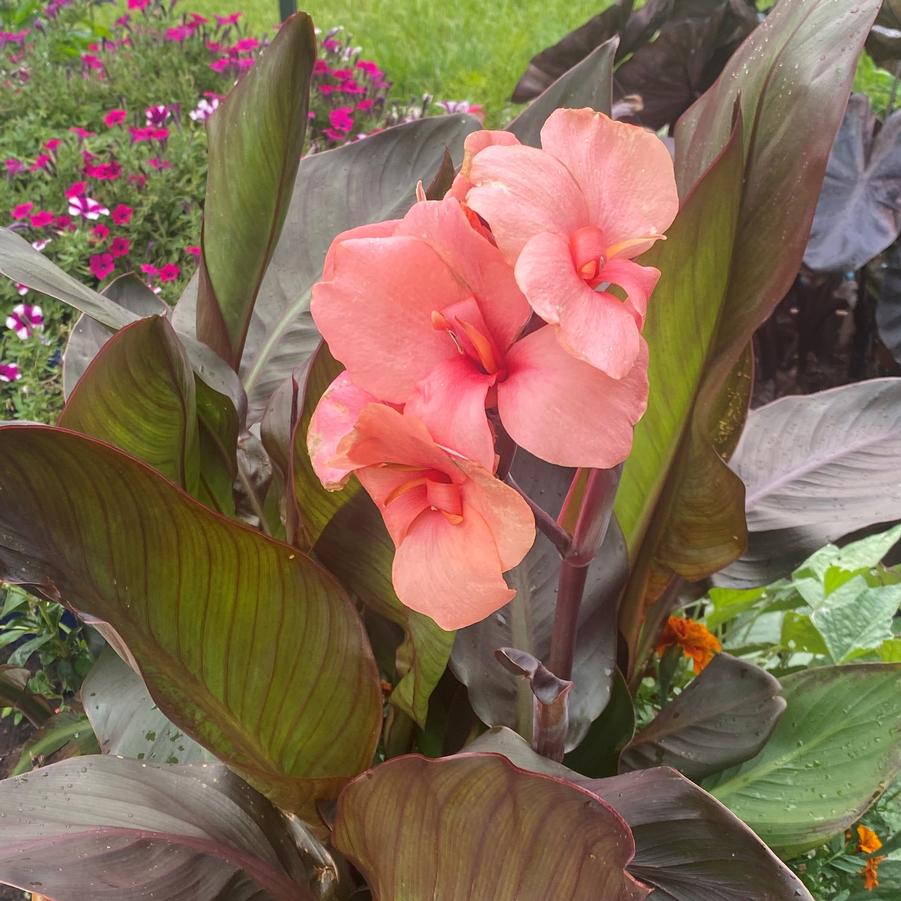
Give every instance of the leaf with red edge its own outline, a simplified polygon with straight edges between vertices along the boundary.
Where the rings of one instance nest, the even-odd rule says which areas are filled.
[[[556,898],[572,901],[635,901],[647,897],[649,891],[625,872],[635,850],[630,832],[618,814],[597,797],[560,779],[520,770],[496,754],[465,754],[433,761],[419,756],[396,757],[351,782],[339,797],[333,842],[365,876],[377,900],[384,901],[418,901],[429,897],[453,901],[541,901]]]
[[[345,781],[369,765],[381,723],[381,699],[377,673],[363,628],[351,603],[334,578],[303,553],[209,511],[144,464],[104,444],[67,431],[42,426],[11,424],[0,429],[0,579],[38,586],[42,592],[110,623],[132,651],[150,692],[160,709],[178,726],[284,808],[315,818],[315,799],[335,796]]]
[[[280,812],[222,765],[159,766],[116,757],[90,756],[65,761],[0,783],[0,882],[26,890],[46,892],[57,901],[120,901],[124,898],[160,898],[169,901],[313,901],[315,879],[310,862],[304,860],[290,838]]]

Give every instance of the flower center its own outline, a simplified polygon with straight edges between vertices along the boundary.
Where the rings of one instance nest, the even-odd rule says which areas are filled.
[[[608,246],[601,230],[594,226],[585,226],[571,233],[569,240],[573,263],[581,278],[587,282],[592,289],[609,285],[609,279],[605,279],[603,271],[609,261],[621,256],[634,248],[645,245],[648,241],[665,240],[663,235],[653,234],[643,237],[629,238]]]
[[[396,487],[385,499],[385,506],[389,506],[403,496],[416,491],[415,503],[420,504],[422,508],[441,513],[450,524],[457,525],[463,522],[463,509],[462,498],[459,486],[451,482],[446,474],[434,470],[420,471]]]
[[[431,316],[433,328],[446,332],[461,355],[466,355],[486,374],[495,374],[502,368],[503,357],[492,336],[475,298],[471,297],[440,310],[433,310]]]

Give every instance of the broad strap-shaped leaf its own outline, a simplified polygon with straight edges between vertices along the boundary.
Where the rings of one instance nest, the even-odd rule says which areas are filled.
[[[621,768],[627,771],[665,765],[677,770],[695,781],[752,757],[765,745],[786,707],[778,680],[763,670],[743,660],[721,653],[673,700],[663,707],[656,717],[635,736],[621,756]]]
[[[650,359],[667,354],[657,336],[667,329],[653,317],[685,318],[688,302],[678,283],[717,307],[718,317],[702,344],[703,365],[689,374],[691,418],[686,411],[674,419],[687,424],[675,462],[659,467],[661,447],[665,458],[673,445],[655,432],[658,416],[643,420],[621,487],[618,506],[632,557],[641,556],[624,604],[622,627],[631,652],[630,667],[639,665],[662,621],[665,599],[653,606],[642,638],[640,606],[661,596],[673,575],[699,580],[736,559],[744,543],[742,488],[723,465],[741,430],[750,383],[736,368],[746,360],[748,340],[791,286],[798,270],[832,142],[842,116],[855,69],[854,64],[878,7],[878,0],[867,0],[839,10],[828,0],[783,0],[739,48],[709,91],[684,114],[676,128],[676,177],[687,209],[695,199],[695,216],[706,207],[706,226],[720,203],[731,209],[723,224],[732,239],[727,243],[686,224],[697,240],[677,259],[673,233],[647,256],[664,274],[648,315]],[[728,265],[727,284],[712,276],[709,265],[698,268],[695,254],[700,247],[717,249],[717,275]],[[699,341],[693,333],[670,345],[680,358]],[[708,191],[715,172],[723,179],[723,200]],[[651,371],[652,385],[673,387]],[[742,128],[736,131],[737,109]]]
[[[67,398],[86,369],[105,343],[115,334],[114,330],[102,324],[85,313],[81,313],[69,335],[63,357],[63,388]],[[103,295],[139,317],[154,316],[168,316],[171,311],[168,305],[135,275],[127,274],[117,278],[104,289]]]
[[[523,735],[532,735],[532,692],[527,682],[503,667],[494,656],[497,648],[510,647],[527,653],[540,660],[548,661],[560,569],[560,554],[541,532],[523,562],[506,576],[509,585],[517,591],[517,596],[497,613],[458,632],[450,662],[455,675],[466,686],[473,710],[486,725],[507,725]],[[574,686],[568,697],[569,721],[567,751],[581,743],[591,722],[600,715],[609,700],[616,657],[616,602],[628,572],[627,551],[615,519],[610,525],[604,543],[590,567],[580,612],[572,679]],[[521,489],[551,515],[557,516],[572,480],[574,471],[546,464],[519,449],[514,462],[513,475]]]
[[[540,146],[540,130],[550,114],[558,108],[591,108],[609,115],[611,111],[613,88],[613,64],[618,44],[617,40],[609,40],[601,44],[576,65],[547,87],[525,110],[506,126],[522,143],[536,147]]]
[[[576,901],[630,901],[647,897],[648,891],[624,871],[635,851],[630,832],[618,815],[597,797],[561,779],[520,770],[503,757],[493,754],[466,754],[434,761],[416,755],[391,759],[353,781],[340,795],[333,838],[337,848],[349,857],[366,878],[377,900],[416,901],[429,897],[452,901],[539,901],[554,898]]]
[[[446,148],[459,163],[465,136],[480,127],[472,117],[458,115],[427,118],[389,129],[337,149],[308,156],[301,162],[280,238],[263,279],[251,317],[240,372],[248,397],[250,423],[260,420],[272,393],[295,369],[300,368],[319,343],[319,336],[309,312],[311,287],[320,278],[327,249],[336,235],[352,227],[402,216],[414,202],[417,182],[428,184],[440,168]],[[189,286],[176,308],[174,320],[177,331],[193,334],[196,315],[196,284]]]
[[[535,753],[521,737],[505,728],[491,730],[466,747],[466,752],[490,752],[502,754],[520,768],[567,780],[584,788],[608,803],[626,820],[634,836],[636,851],[627,871],[654,889],[649,897],[663,901],[783,901],[813,901],[798,879],[745,824],[712,796],[672,769],[661,767],[592,780]]]
[[[718,583],[742,588],[766,584],[788,573],[816,549],[862,527],[901,519],[901,486],[898,479],[898,461],[901,456],[901,379],[878,379],[832,389],[812,395],[783,398],[752,412],[731,465],[747,487],[746,509],[749,532],[748,549],[740,559],[716,577]]]
[[[161,764],[186,764],[215,761],[214,756],[175,726],[156,705],[141,678],[111,649],[107,648],[101,654],[83,683],[80,694],[84,708],[98,741],[101,753]]]
[[[254,67],[236,84],[207,125],[209,151],[197,309],[197,337],[238,370],[256,297],[278,241],[289,204],[306,133],[310,80],[317,50],[311,18],[301,12],[283,22],[275,38]]]
[[[395,650],[393,668],[398,679],[388,700],[424,728],[431,694],[446,668],[456,634],[443,630],[429,617],[403,606],[397,597],[392,584],[392,566],[395,549],[376,506],[361,489],[338,510],[316,542],[314,555],[370,610],[399,626],[404,632],[404,640]]]
[[[167,320],[159,315],[137,321],[122,329],[106,342],[85,371],[70,395],[58,420],[58,425],[107,442],[142,460],[195,496],[200,478],[199,441],[194,377],[187,354]]]
[[[769,742],[757,756],[710,779],[704,786],[746,823],[784,859],[824,843],[859,818],[901,769],[901,664],[862,664],[811,669],[781,679],[788,707]]]
[[[33,726],[38,727],[51,716],[52,710],[46,699],[28,689],[27,685],[32,673],[26,668],[4,664],[0,666],[0,706],[7,707],[12,707],[20,711]]]
[[[0,821],[0,881],[23,889],[44,891],[58,901],[120,901],[125,897],[165,898],[169,901],[313,901],[313,875],[290,838],[280,813],[221,764],[167,767],[113,757],[91,756],[61,762],[31,775],[0,781],[0,805],[6,814]]]
[[[901,113],[892,114],[878,130],[868,96],[856,93],[851,98],[831,152],[804,259],[804,264],[817,271],[845,271],[858,269],[893,243],[901,232]]]
[[[362,626],[349,600],[331,576],[304,554],[207,510],[142,463],[96,441],[58,429],[13,424],[0,428],[0,576],[7,581],[37,585],[44,592],[112,624],[135,656],[153,699],[175,724],[250,781],[283,808],[313,817],[314,799],[334,796],[345,780],[369,765],[382,715],[377,673]]]

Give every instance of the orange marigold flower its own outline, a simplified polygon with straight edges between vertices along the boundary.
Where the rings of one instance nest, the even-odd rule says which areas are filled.
[[[857,825],[858,845],[858,851],[862,853],[871,854],[882,847],[882,842],[874,831],[863,825]]]
[[[879,886],[878,873],[878,868],[880,864],[885,858],[884,856],[879,856],[868,859],[864,867],[861,871],[864,881],[864,886],[867,891],[871,891]]]
[[[679,617],[670,616],[655,650],[659,656],[670,646],[677,645],[681,648],[684,654],[693,660],[695,674],[700,673],[721,649],[720,642],[702,623]]]

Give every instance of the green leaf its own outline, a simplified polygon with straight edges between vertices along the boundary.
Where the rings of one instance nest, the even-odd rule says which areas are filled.
[[[757,756],[710,779],[704,786],[744,821],[784,859],[821,844],[857,820],[897,774],[901,764],[901,664],[860,664],[814,669],[785,677],[782,682],[787,709],[769,742]]]
[[[747,589],[714,588],[709,591],[708,595],[714,609],[706,615],[705,622],[708,628],[713,630],[751,610],[761,613],[776,609],[791,609],[803,605],[804,600],[798,593],[792,583],[784,579],[767,586]]]
[[[313,901],[313,868],[293,844],[279,812],[222,765],[163,767],[115,757],[89,756],[59,763],[32,774],[0,782],[0,805],[6,814],[0,821],[0,881],[29,890],[51,893],[57,901],[119,901],[124,897],[152,897],[188,901]]]
[[[80,694],[86,713],[103,753],[155,763],[178,764],[210,762],[216,758],[175,726],[155,704],[141,678],[111,648],[105,648],[84,681]]]
[[[207,510],[143,464],[110,447],[75,434],[46,427],[13,424],[0,427],[0,491],[6,500],[0,509],[0,579],[35,585],[43,592],[110,623],[128,645],[158,706],[177,726],[239,772],[282,807],[314,817],[313,800],[335,795],[345,780],[369,765],[379,731],[381,704],[377,674],[362,626],[349,600],[332,578],[307,556]]]
[[[403,606],[396,596],[391,579],[394,548],[377,508],[364,492],[358,491],[334,516],[315,545],[315,554],[338,579],[371,610],[404,629],[405,639],[395,652],[395,665],[398,681],[388,700],[424,728],[431,694],[445,670],[456,633],[442,630],[431,618]]]
[[[829,652],[821,634],[813,624],[808,615],[789,611],[782,620],[779,643],[782,648],[793,653],[798,651],[811,653],[823,657],[828,657]]]
[[[558,78],[519,115],[505,127],[523,143],[536,147],[540,146],[540,130],[548,116],[555,110],[562,107],[577,108],[587,107],[610,115],[612,103],[613,85],[613,63],[619,41],[613,38],[598,46],[582,60]]]
[[[304,145],[311,74],[317,51],[312,21],[306,13],[299,13],[286,20],[255,66],[242,77],[207,124],[209,154],[197,306],[197,337],[238,370],[256,297],[281,233]]]
[[[20,711],[34,727],[39,726],[49,718],[52,712],[50,706],[44,698],[35,694],[28,689],[27,685],[32,673],[26,668],[2,664],[0,668],[0,707],[12,707]]]
[[[67,758],[98,753],[99,747],[89,722],[85,715],[75,710],[66,710],[55,714],[45,721],[24,746],[17,762],[10,772],[11,777],[30,772],[36,766],[42,765],[43,761],[52,756]]]
[[[465,136],[480,127],[478,121],[468,116],[431,117],[384,130],[361,141],[307,157],[300,164],[282,233],[264,277],[250,321],[240,373],[247,392],[250,422],[259,421],[274,390],[305,362],[319,344],[319,336],[309,312],[312,286],[321,276],[325,254],[334,237],[342,231],[365,224],[403,216],[415,200],[416,185],[420,180],[427,184],[440,166],[446,149],[459,161]],[[189,286],[176,308],[174,320],[177,331],[193,334],[196,315],[196,286]]]
[[[798,271],[831,146],[845,108],[858,54],[878,8],[878,0],[863,0],[838,16],[832,0],[782,0],[733,55],[715,84],[681,118],[676,129],[676,176],[685,205],[667,237],[644,258],[664,273],[649,309],[646,335],[650,348],[652,390],[649,409],[636,431],[635,447],[625,469],[616,508],[633,558],[638,565],[622,606],[621,627],[630,650],[630,676],[649,650],[665,615],[666,601],[645,608],[663,594],[674,574],[696,581],[736,559],[744,545],[743,487],[722,461],[731,454],[743,423],[750,387],[747,346],[753,334],[790,287]]]
[[[400,901],[419,901],[429,897],[452,901],[505,901],[558,898],[574,901],[629,901],[647,897],[647,891],[624,871],[635,850],[628,829],[611,808],[591,794],[560,779],[519,770],[498,754],[466,754],[434,761],[416,756],[394,758],[353,781],[340,795],[333,838],[335,845],[365,876],[375,897]]]
[[[70,395],[58,420],[58,425],[107,442],[142,460],[192,494],[197,494],[199,479],[198,433],[194,376],[186,353],[165,317],[153,316],[134,323],[122,329],[106,342],[85,371]]]
[[[626,771],[661,766],[672,767],[695,781],[746,760],[758,753],[770,737],[786,707],[779,682],[767,672],[743,660],[721,653],[675,698],[663,707],[654,719],[634,737],[620,758],[621,768]]]

